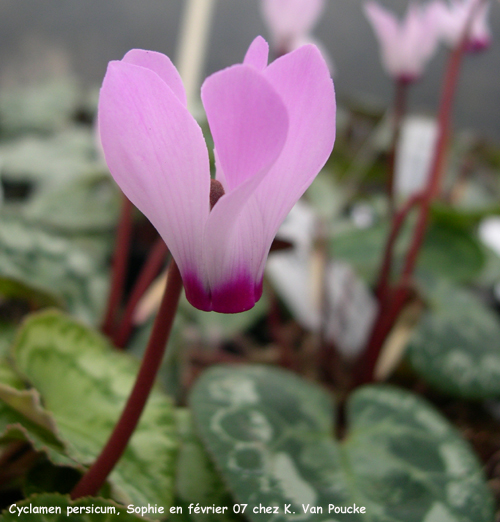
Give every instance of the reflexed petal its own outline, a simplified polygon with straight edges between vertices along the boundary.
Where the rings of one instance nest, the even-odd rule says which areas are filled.
[[[206,262],[209,271],[213,308],[220,311],[231,305],[231,289],[238,288],[241,296],[251,306],[250,302],[260,297],[264,265],[273,239],[283,219],[317,174],[328,158],[333,146],[335,135],[335,101],[333,85],[326,65],[318,50],[312,46],[307,46],[285,56],[273,63],[263,73],[280,94],[287,107],[290,121],[287,141],[279,157],[261,181],[252,177],[232,193],[221,198],[210,214],[207,225]],[[224,249],[217,248],[223,244]]]
[[[191,266],[199,260],[204,227],[209,211],[209,171],[208,154],[201,130],[193,118],[165,82],[153,71],[129,63],[110,62],[101,90],[99,104],[99,128],[106,160],[111,173],[120,187],[127,196],[149,219],[161,234],[177,263],[183,275],[189,271],[194,272],[199,279],[203,278],[201,265]]]
[[[263,75],[252,66],[244,65],[236,65],[212,75],[202,85],[202,98],[220,164],[224,172],[227,188],[231,191],[246,180],[268,169],[280,153],[287,135],[288,125],[287,111],[280,97]]]
[[[303,47],[276,60],[263,73],[280,95],[288,109],[289,119],[289,129],[286,143],[279,157],[256,191],[257,203],[263,218],[267,244],[270,245],[282,221],[322,168],[330,155],[335,139],[335,128],[336,108],[334,88],[327,66],[319,51],[313,45]],[[264,254],[264,261],[267,254],[267,250]]]
[[[300,36],[304,36],[312,30],[312,28],[321,14],[325,4],[325,0],[262,0],[262,12],[275,41],[294,39]]]
[[[255,280],[261,262],[262,254],[266,249],[263,225],[259,209],[255,204],[250,208],[251,197],[281,152],[288,134],[288,119],[287,110],[281,98],[267,80],[254,67],[243,65],[233,67],[210,77],[203,86],[202,97],[214,139],[218,167],[217,172],[227,190],[211,212],[207,223],[204,250],[204,259],[212,294],[212,309],[221,312],[239,312],[252,307],[259,298],[262,289],[261,280]],[[245,210],[251,219],[241,221],[237,217]]]
[[[398,42],[398,35],[399,33],[398,22],[394,16],[390,12],[383,8],[375,2],[370,1],[364,4],[364,10],[366,15],[372,26],[377,38],[381,45],[385,54],[385,50],[394,50],[394,46],[396,46]]]
[[[252,42],[247,51],[243,63],[247,65],[251,65],[260,70],[264,70],[268,64],[269,46],[267,42],[261,36],[257,36]]]
[[[130,63],[136,65],[149,69],[157,73],[162,79],[171,89],[185,107],[187,103],[185,90],[180,76],[177,70],[169,58],[164,54],[152,51],[147,51],[139,49],[132,49],[123,56],[122,62]]]
[[[425,60],[429,60],[436,50],[441,36],[439,28],[439,7],[435,7],[438,5],[434,2],[423,7],[423,21],[421,29],[421,38],[420,43],[421,53],[425,58]]]
[[[313,45],[319,50],[321,55],[325,61],[331,76],[333,79],[335,76],[335,64],[332,57],[329,52],[324,45],[313,36],[308,35],[306,36],[300,37],[293,41],[290,45],[289,52],[296,50],[306,45]]]
[[[460,41],[468,19],[472,11],[475,7],[475,0],[450,0],[450,2],[445,4],[434,0],[432,6],[439,25],[441,36],[449,47],[455,47]],[[467,50],[472,51],[476,51],[481,50],[489,46],[491,37],[488,22],[489,2],[481,6],[476,15],[472,25]]]
[[[264,253],[268,254],[261,211],[252,196],[266,173],[265,171],[256,176],[251,177],[230,193],[222,197],[212,210],[207,223],[204,250],[204,259],[212,293],[212,309],[219,312],[238,312],[251,308],[260,297],[262,278],[259,269]],[[234,302],[235,294],[239,295],[238,301]]]
[[[393,14],[372,1],[365,3],[365,13],[373,28],[379,42],[383,66],[388,73],[397,80],[405,82],[413,82],[421,76],[426,63],[435,51],[438,43],[437,20],[441,18],[443,6],[440,2],[435,1],[425,6],[410,3],[405,19],[400,23]]]
[[[472,25],[469,46],[469,50],[473,52],[481,51],[489,47],[491,43],[491,34],[488,21],[490,5],[489,3],[485,3],[480,9],[477,14]]]

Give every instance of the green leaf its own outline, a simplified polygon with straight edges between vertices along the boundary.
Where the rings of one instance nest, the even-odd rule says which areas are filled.
[[[427,286],[427,293],[430,300],[430,308],[422,318],[409,346],[409,356],[411,364],[419,374],[435,388],[456,396],[475,399],[491,397],[500,397],[500,324],[497,314],[480,302],[476,296],[467,290],[458,288],[443,280],[435,280]]]
[[[13,278],[4,277],[0,276],[0,296],[6,300],[26,301],[26,307],[30,310],[38,310],[47,307],[61,307],[62,303],[60,298],[49,291],[42,289],[40,289]]]
[[[200,522],[232,521],[241,520],[240,516],[234,514],[232,506],[234,502],[230,494],[216,470],[194,430],[190,411],[186,409],[177,409],[177,424],[181,440],[177,464],[176,483],[177,497],[180,503],[185,507],[192,503],[196,505],[226,507],[225,513],[213,514],[193,513],[186,519]],[[189,511],[184,509],[183,515],[189,515]]]
[[[66,183],[42,194],[33,201],[25,210],[25,215],[30,218],[59,231],[73,233],[93,233],[102,231],[113,230],[119,217],[121,197],[109,173],[96,172],[87,175],[83,175],[72,181]]]
[[[0,95],[0,105],[1,127],[3,133],[10,134],[31,131],[50,131],[60,128],[66,124],[75,111],[79,94],[79,86],[72,80],[68,78],[32,86],[7,90],[3,89]]]
[[[348,193],[343,186],[336,182],[334,177],[330,171],[326,170],[322,170],[315,179],[314,183],[307,189],[306,196],[308,200],[319,214],[330,221],[337,217],[345,204],[348,197]]]
[[[340,442],[333,439],[333,403],[322,389],[290,373],[268,367],[228,367],[213,367],[203,375],[192,390],[191,402],[196,424],[202,439],[238,503],[249,504],[244,515],[254,522],[295,520],[315,522],[363,521],[382,522],[491,522],[493,515],[493,500],[485,482],[479,463],[467,444],[447,421],[425,401],[407,392],[386,386],[367,386],[356,391],[347,402],[347,436]],[[329,505],[346,507],[366,507],[366,515],[328,513]],[[259,506],[279,508],[279,515],[259,513]],[[284,514],[286,504],[292,513]]]
[[[74,501],[70,501],[69,497],[57,494],[42,494],[33,496],[23,501],[17,502],[4,511],[0,517],[0,522],[57,522],[61,520],[65,520],[69,517],[78,522],[108,522],[119,514],[121,522],[137,522],[145,519],[139,516],[127,513],[126,509],[111,501],[93,497],[88,497]],[[26,513],[19,514],[18,510],[26,510]]]
[[[62,299],[52,293],[24,283],[16,279],[3,277],[0,276],[0,386],[3,384],[22,390],[25,386],[13,369],[7,355],[10,347],[14,339],[16,330],[16,323],[19,322],[24,315],[31,311],[38,310],[45,307],[62,307]]]
[[[417,265],[418,271],[448,278],[453,281],[464,282],[472,280],[481,270],[485,262],[485,255],[477,240],[468,232],[462,228],[450,223],[444,222],[432,224],[427,233]],[[374,281],[380,268],[383,251],[389,230],[385,224],[380,224],[373,227],[346,232],[333,238],[331,242],[331,254],[337,258],[342,259],[352,264],[362,276],[370,282]],[[395,269],[396,273],[404,258],[412,232],[412,228],[409,223],[403,230],[397,243],[395,251],[396,256]]]
[[[2,320],[0,320],[0,360],[6,357],[9,348],[14,338],[16,330],[16,326],[10,322],[5,322]],[[0,377],[0,382],[4,382],[3,381]]]
[[[0,276],[17,280],[28,286],[53,295],[57,299],[63,299],[68,308],[72,313],[89,322],[97,321],[104,303],[106,294],[107,280],[104,273],[106,260],[103,253],[99,254],[95,249],[82,247],[76,242],[62,235],[48,232],[37,227],[36,223],[25,220],[6,212],[1,212],[2,225],[0,229]]]
[[[442,202],[437,201],[433,203],[431,210],[431,214],[433,218],[441,223],[448,224],[452,226],[470,229],[478,225],[481,220],[495,214],[500,214],[500,206],[496,200],[492,204],[484,206],[468,208],[461,208],[451,206]]]
[[[30,443],[36,451],[43,452],[49,456],[50,460],[56,464],[77,466],[76,463],[65,455],[66,450],[62,441],[52,432],[38,422],[37,415],[40,415],[40,404],[32,406],[34,411],[27,410],[26,403],[24,405],[24,412],[28,411],[28,417],[15,408],[16,404],[10,401],[10,404],[5,402],[0,398],[0,443],[8,443],[14,441],[25,441]],[[2,384],[2,388],[5,396],[6,385]]]
[[[11,365],[7,357],[0,357],[0,385],[2,384],[10,387],[16,389],[24,389],[24,384],[17,374],[16,374]],[[4,348],[2,347],[0,351]]]
[[[27,135],[18,139],[0,144],[0,154],[3,160],[2,171],[2,180],[10,182],[27,182],[33,185],[34,192],[30,194],[31,199],[40,192],[53,190],[84,175],[98,171],[102,171],[104,167],[98,158],[95,146],[95,135],[92,129],[81,126],[72,126],[57,134],[46,136]]]
[[[74,468],[62,466],[57,466],[51,463],[49,459],[39,459],[33,468],[30,469],[23,481],[23,491],[26,497],[36,494],[43,494],[48,492],[69,495],[78,482],[81,477],[81,473]]]
[[[100,452],[117,420],[132,387],[138,368],[136,361],[110,347],[105,339],[92,330],[57,312],[45,312],[33,316],[26,321],[13,348],[13,357],[17,368],[39,392],[45,408],[54,420],[59,438],[65,442],[67,456],[80,464],[91,464]],[[174,461],[177,445],[172,404],[168,397],[156,389],[152,393],[140,422],[122,458],[110,476],[114,498],[140,506],[157,503],[166,506],[171,504],[173,496]]]

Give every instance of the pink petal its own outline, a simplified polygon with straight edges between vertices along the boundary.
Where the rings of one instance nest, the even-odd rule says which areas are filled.
[[[267,42],[261,36],[257,36],[252,42],[246,53],[243,63],[247,65],[252,65],[257,69],[262,71],[266,68],[268,64],[269,46]]]
[[[485,3],[480,9],[477,14],[472,25],[469,42],[468,51],[475,52],[481,51],[487,48],[491,45],[491,34],[488,21],[490,5],[489,3]]]
[[[435,51],[438,43],[437,18],[441,18],[442,5],[436,2],[423,6],[411,3],[408,8],[406,16],[401,23],[396,19],[394,15],[374,2],[367,2],[365,6],[365,13],[372,25],[379,41],[382,60],[385,69],[391,76],[400,81],[410,82],[414,81],[420,77],[427,62]]]
[[[364,4],[364,11],[369,21],[372,25],[374,31],[378,37],[379,41],[384,42],[384,45],[389,45],[397,42],[399,30],[398,25],[399,25],[397,20],[393,14],[373,1],[369,1]]]
[[[264,229],[261,213],[251,196],[266,173],[265,171],[258,175],[248,179],[233,191],[222,197],[212,210],[207,223],[204,250],[204,258],[211,289],[211,310],[227,313],[240,312],[251,308],[260,297],[262,289],[262,278],[257,274],[262,255],[266,248]]]
[[[263,73],[280,95],[288,109],[289,119],[289,128],[287,140],[280,156],[259,186],[255,194],[265,227],[266,243],[270,245],[280,225],[295,203],[305,191],[329,158],[335,139],[335,129],[336,107],[334,87],[325,61],[316,47],[311,45],[303,47],[276,60]]]
[[[372,26],[380,45],[383,65],[391,75],[395,75],[399,74],[399,66],[397,58],[399,53],[400,37],[399,25],[397,20],[390,12],[383,8],[375,2],[370,1],[364,4],[364,10],[367,17]]]
[[[202,264],[192,266],[200,257],[204,226],[209,213],[209,171],[208,154],[201,130],[195,121],[168,85],[154,72],[146,68],[122,62],[110,62],[100,94],[98,115],[101,139],[107,163],[112,175],[127,197],[144,213],[157,229],[167,244],[183,275],[187,273],[195,273],[198,279],[204,280]]]
[[[152,51],[147,51],[139,49],[132,49],[123,56],[122,62],[129,63],[149,69],[158,74],[172,90],[183,105],[187,104],[185,91],[182,80],[177,70],[169,58],[164,54]]]
[[[263,16],[268,26],[273,38],[274,43],[280,45],[285,44],[289,41],[305,35],[310,32],[320,16],[323,10],[325,4],[325,0],[262,0],[261,4]]]
[[[256,273],[263,251],[263,227],[258,208],[250,222],[241,222],[238,217],[246,207],[252,195],[280,154],[286,139],[288,130],[288,119],[287,110],[281,98],[267,80],[252,66],[242,65],[232,67],[210,77],[202,87],[202,96],[215,145],[218,168],[217,176],[225,185],[227,192],[214,207],[208,219],[205,238],[204,257],[210,284],[213,310],[221,312],[238,312],[251,308],[260,297],[262,289],[261,281],[256,281]]]
[[[236,65],[214,74],[207,78],[202,87],[202,99],[220,164],[223,170],[229,192],[246,180],[269,168],[281,151],[286,138],[288,123],[287,111],[280,97],[266,79],[254,67],[246,65]]]
[[[260,175],[250,178],[235,190],[220,200],[212,211],[208,219],[205,250],[212,294],[212,306],[215,311],[240,311],[237,307],[250,308],[260,296],[264,266],[271,243],[283,219],[317,174],[328,158],[333,146],[335,135],[335,98],[333,86],[327,67],[318,50],[312,46],[307,46],[285,56],[273,63],[264,71],[264,75],[276,89],[287,107],[289,116],[289,129],[286,143],[278,158],[267,173],[259,181]],[[239,297],[234,301],[235,291]]]
[[[321,55],[325,61],[330,72],[331,77],[334,78],[335,76],[335,65],[333,59],[324,45],[320,42],[313,36],[308,35],[303,37],[300,37],[290,43],[289,52],[296,50],[303,46],[308,45],[313,45],[320,51]]]

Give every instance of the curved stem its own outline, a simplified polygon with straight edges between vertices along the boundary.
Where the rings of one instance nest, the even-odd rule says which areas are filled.
[[[375,321],[365,353],[359,361],[357,365],[356,380],[355,384],[359,386],[373,381],[373,377],[378,358],[387,337],[411,295],[410,289],[403,286],[399,286],[387,296],[384,301],[380,306],[378,315]]]
[[[176,264],[172,259],[168,272],[167,283],[160,308],[156,318],[150,338],[132,391],[121,415],[109,439],[98,458],[71,492],[71,498],[75,499],[85,496],[95,496],[101,488],[123,453],[138,423],[154,383],[156,375],[161,364],[174,319],[182,287],[182,280]]]
[[[379,313],[373,327],[367,347],[359,362],[356,375],[357,385],[373,381],[373,375],[377,360],[386,338],[411,295],[411,280],[425,236],[429,220],[430,208],[433,198],[439,193],[443,169],[446,157],[452,109],[462,60],[466,49],[472,24],[477,12],[485,0],[478,0],[473,6],[462,35],[460,43],[451,54],[446,72],[441,98],[438,119],[438,133],[433,160],[431,166],[427,185],[422,195],[419,214],[410,246],[405,259],[400,279],[393,291],[389,290],[388,275],[390,268],[391,259],[388,255],[388,268],[383,267],[387,273],[381,275],[382,286],[380,290],[383,295],[380,301]],[[394,232],[389,239],[389,243],[394,243],[398,234]],[[393,225],[393,229],[401,228],[401,224]]]
[[[402,283],[407,284],[413,273],[424,240],[428,225],[431,202],[440,192],[442,176],[446,159],[450,129],[451,115],[457,87],[459,74],[463,58],[467,48],[471,27],[475,17],[484,0],[478,0],[472,7],[469,17],[460,42],[451,54],[446,73],[441,99],[438,121],[438,134],[434,156],[429,176],[429,181],[425,191],[412,243],[408,251],[402,273]]]
[[[395,209],[395,174],[396,156],[401,130],[403,119],[406,111],[406,107],[408,88],[408,82],[398,79],[395,84],[394,110],[393,123],[393,130],[392,141],[389,156],[387,188],[388,196],[389,216],[393,216]]]
[[[115,325],[118,307],[121,301],[123,295],[128,263],[132,231],[132,219],[133,205],[124,194],[120,219],[118,226],[115,247],[112,264],[112,277],[106,311],[101,328],[102,332],[108,336],[112,335]]]
[[[392,221],[390,233],[386,245],[383,260],[379,274],[379,280],[376,287],[376,293],[379,303],[383,302],[388,291],[392,267],[395,243],[406,220],[411,210],[421,202],[423,198],[423,193],[418,193],[412,195],[405,204],[395,215]]]
[[[133,325],[132,319],[138,303],[155,278],[158,274],[168,254],[168,250],[162,238],[159,238],[153,247],[132,290],[130,297],[126,305],[120,326],[116,331],[113,340],[115,346],[122,348],[126,345],[132,331]]]

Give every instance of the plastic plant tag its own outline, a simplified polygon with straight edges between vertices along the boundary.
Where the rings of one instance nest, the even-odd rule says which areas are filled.
[[[401,197],[407,197],[424,188],[426,182],[433,153],[437,134],[437,122],[432,118],[421,116],[410,116],[405,119],[402,126],[396,159],[395,175],[395,193]]]
[[[288,250],[274,253],[268,260],[266,272],[272,283],[274,288],[290,309],[293,315],[301,325],[308,329],[315,330],[319,328],[320,322],[318,303],[314,303],[312,279],[312,251],[314,232],[318,223],[318,217],[310,206],[302,201],[298,201],[283,223],[276,237],[292,242],[294,247]]]
[[[479,228],[479,237],[484,244],[491,249],[498,255],[500,256],[500,216],[494,216],[485,219],[480,223]]]
[[[356,356],[364,347],[377,313],[377,302],[362,279],[358,277],[349,265],[339,261],[329,263],[327,270],[327,294],[326,303],[327,311],[326,338],[335,342],[336,346],[345,356],[352,357]]]

